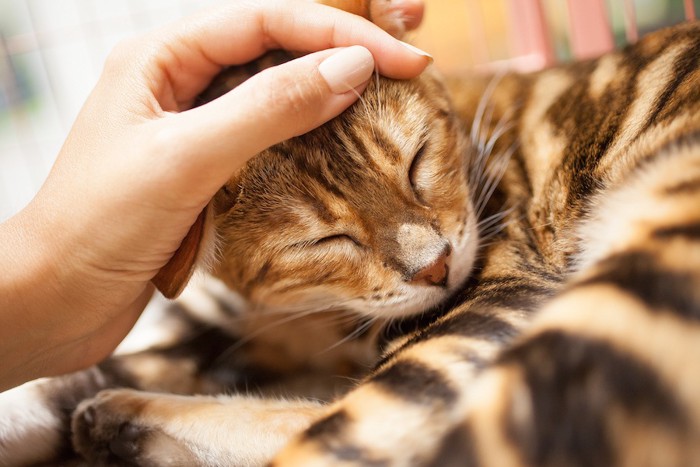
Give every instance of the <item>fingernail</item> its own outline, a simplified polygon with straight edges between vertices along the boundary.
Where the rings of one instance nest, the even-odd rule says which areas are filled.
[[[369,80],[374,70],[374,60],[369,50],[361,46],[352,46],[340,50],[331,56],[327,58],[319,65],[318,70],[327,83],[330,89],[337,94],[342,94],[351,90],[359,86]]]
[[[434,59],[433,56],[426,52],[408,43],[401,41],[399,41],[402,45],[416,54],[425,58],[428,59],[429,63],[433,63]]]

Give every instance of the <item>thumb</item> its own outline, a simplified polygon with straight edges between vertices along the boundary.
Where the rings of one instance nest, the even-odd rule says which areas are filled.
[[[263,71],[221,97],[203,106],[175,115],[180,121],[176,126],[180,134],[178,140],[186,145],[191,144],[192,151],[177,152],[194,160],[185,162],[186,167],[196,163],[190,176],[195,173],[212,184],[212,188],[216,190],[251,157],[274,144],[312,130],[339,114],[358,99],[359,93],[363,91],[374,70],[374,61],[370,52],[361,45],[318,52]]]

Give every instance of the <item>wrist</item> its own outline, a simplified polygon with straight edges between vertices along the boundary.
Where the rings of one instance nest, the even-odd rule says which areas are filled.
[[[47,327],[58,325],[55,316],[46,321],[36,311],[51,308],[50,291],[57,289],[52,283],[53,269],[49,256],[45,255],[46,247],[43,242],[37,241],[37,226],[33,222],[26,209],[0,225],[0,268],[7,273],[0,276],[0,359],[3,363],[0,372],[0,388],[19,383],[34,376],[40,369],[43,350],[42,341]],[[51,342],[43,342],[50,347]]]
[[[83,368],[99,360],[112,350],[100,348],[97,333],[105,323],[105,309],[96,306],[92,297],[99,288],[88,280],[71,252],[76,246],[72,244],[70,232],[63,226],[52,223],[52,217],[42,212],[42,208],[34,202],[20,213],[0,225],[0,268],[8,272],[0,277],[0,391],[38,377],[55,375]]]

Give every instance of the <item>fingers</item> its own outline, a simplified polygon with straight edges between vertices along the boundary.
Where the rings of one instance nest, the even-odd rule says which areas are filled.
[[[386,31],[399,38],[404,33],[418,27],[422,19],[424,11],[424,4],[423,0],[394,0],[390,1],[380,0],[316,0],[316,2],[343,10],[369,19]]]
[[[401,8],[402,13],[402,17],[406,30],[409,31],[416,29],[422,21],[424,13],[424,4],[422,0],[397,0],[391,3],[395,3],[395,8]]]
[[[181,183],[188,188],[194,186],[213,192],[226,182],[232,173],[240,168],[249,158],[276,143],[307,132],[337,115],[353,103],[364,89],[374,69],[374,62],[369,50],[358,46],[314,53],[259,73],[225,95],[203,106],[178,114],[171,114],[160,122],[167,135],[161,135],[160,139],[184,149],[174,155],[182,177]],[[206,148],[206,153],[191,153]]]
[[[395,37],[402,38],[407,31],[414,29],[419,25],[422,19],[424,10],[424,5],[422,0],[397,0],[387,1],[375,0],[370,3],[370,12],[369,18],[374,23]]]
[[[276,48],[298,51],[316,51],[330,48],[357,45],[365,46],[374,56],[380,74],[395,78],[409,78],[418,75],[430,62],[429,56],[409,48],[363,18],[327,6],[305,1],[272,0],[263,2],[232,2],[223,7],[211,9],[192,19],[182,21],[156,33],[160,41],[158,64],[173,81],[173,87],[181,92],[175,97],[179,101],[187,101],[202,89],[221,66],[248,62],[269,49]],[[419,21],[417,6],[408,9],[416,14],[413,22]],[[420,4],[413,0],[404,0],[409,4]]]

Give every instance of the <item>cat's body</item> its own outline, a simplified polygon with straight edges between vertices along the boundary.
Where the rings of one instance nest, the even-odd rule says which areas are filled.
[[[88,372],[35,384],[0,395],[4,411],[15,407],[16,419],[0,415],[0,463],[38,460],[61,444],[70,410],[82,399],[72,421],[74,447],[92,462],[130,462],[146,465],[250,465],[273,460],[274,465],[630,465],[700,465],[700,272],[700,25],[691,23],[655,33],[624,51],[530,75],[446,80],[446,88],[430,74],[407,83],[378,79],[350,111],[316,131],[273,148],[251,162],[214,200],[210,219],[221,239],[214,274],[244,297],[241,302],[214,281],[203,296],[182,302],[192,313],[172,313],[186,335],[167,348],[113,359]],[[112,385],[186,394],[236,391],[242,395],[188,397],[123,390],[96,392]],[[369,365],[374,367],[352,391],[329,375],[358,378]],[[203,321],[229,324],[192,333],[193,312]],[[39,402],[32,419],[22,418],[17,400]],[[339,395],[330,405],[278,395],[308,395],[331,401],[332,392]],[[259,389],[267,398],[248,396]]]

